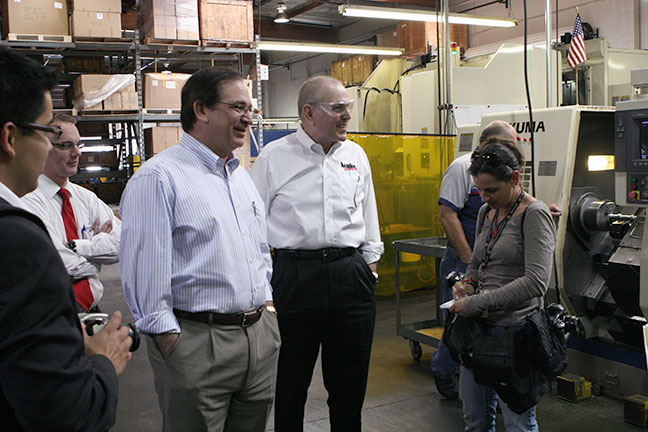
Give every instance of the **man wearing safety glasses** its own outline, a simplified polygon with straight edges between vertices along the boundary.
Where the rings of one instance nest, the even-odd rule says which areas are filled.
[[[76,314],[71,281],[42,221],[36,216],[24,210],[20,197],[35,189],[47,157],[51,149],[50,139],[58,140],[62,135],[61,127],[50,125],[52,117],[52,101],[50,92],[56,85],[55,75],[34,61],[10,51],[0,49],[0,418],[2,431],[106,431],[115,423],[118,392],[117,376],[123,371],[132,355],[128,350],[131,343],[127,326],[120,329],[121,315],[118,311],[102,330],[91,337],[84,332]]]
[[[103,294],[103,287],[98,277],[102,264],[118,263],[121,227],[121,223],[109,207],[92,192],[69,181],[69,177],[77,173],[83,144],[74,118],[66,114],[56,113],[50,126],[60,129],[60,134],[47,133],[53,147],[48,154],[42,174],[38,180],[38,188],[33,192],[24,196],[23,201],[27,208],[43,220],[73,282],[78,312],[99,312],[98,304]]]
[[[298,107],[301,124],[297,132],[264,146],[250,172],[267,210],[268,242],[274,249],[272,283],[282,341],[279,358],[275,410],[275,428],[277,432],[303,430],[304,406],[315,363],[321,346],[323,379],[329,395],[331,431],[361,431],[361,411],[365,394],[375,319],[375,285],[377,281],[376,265],[384,249],[380,237],[375,197],[369,162],[362,148],[346,138],[352,102],[340,82],[328,76],[317,76],[306,81],[299,90]]]

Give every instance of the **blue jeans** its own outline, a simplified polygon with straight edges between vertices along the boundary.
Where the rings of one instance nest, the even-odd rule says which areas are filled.
[[[459,395],[463,405],[465,432],[495,432],[496,405],[498,399],[501,408],[506,432],[538,432],[536,417],[536,405],[519,415],[514,412],[500,399],[492,388],[481,386],[475,382],[472,370],[461,366],[460,371],[460,382]],[[490,330],[497,332],[502,327],[495,327]]]
[[[457,369],[458,365],[451,357],[447,348],[440,340],[438,348],[432,355],[430,365],[432,372],[439,377],[443,379],[451,379],[454,375]],[[445,282],[445,277],[451,272],[455,270],[465,273],[467,268],[467,264],[461,261],[457,253],[452,247],[448,246],[440,264],[440,273],[442,276],[443,301],[446,302],[452,299],[452,288],[447,286]],[[445,310],[443,314],[448,314]]]

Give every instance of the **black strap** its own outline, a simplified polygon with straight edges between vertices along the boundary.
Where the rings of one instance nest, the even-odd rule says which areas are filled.
[[[481,276],[485,270],[490,260],[491,253],[495,245],[501,236],[507,224],[523,200],[524,195],[524,191],[522,188],[521,192],[516,201],[506,216],[501,222],[497,223],[498,214],[499,210],[497,210],[489,227],[488,235],[484,247],[484,257],[479,268],[479,284],[481,288]],[[496,228],[497,231],[493,239],[493,233]]]

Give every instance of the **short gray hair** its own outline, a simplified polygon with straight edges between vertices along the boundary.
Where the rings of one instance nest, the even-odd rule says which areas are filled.
[[[54,112],[52,120],[53,122],[55,121],[77,124],[77,120],[71,115],[63,112]]]
[[[333,81],[338,84],[342,85],[340,81],[330,76],[324,75],[319,75],[307,79],[302,85],[299,92],[298,101],[298,111],[300,119],[302,118],[304,105],[319,102],[321,98],[320,93],[323,83],[329,81]]]

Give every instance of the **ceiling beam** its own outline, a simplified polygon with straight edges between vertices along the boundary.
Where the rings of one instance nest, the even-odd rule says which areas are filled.
[[[307,12],[316,8],[325,3],[326,1],[317,0],[311,1],[305,3],[301,5],[286,11],[287,16],[291,19],[297,16]]]
[[[389,3],[393,6],[411,5],[420,6],[426,7],[431,9],[435,7],[436,1],[432,0],[401,0],[397,1],[391,0],[371,0],[371,2],[385,3]]]
[[[261,40],[268,40],[272,39],[277,40],[285,40],[327,43],[337,43],[337,30],[331,27],[287,23],[281,24],[276,24],[271,20],[261,19]],[[255,17],[255,29],[258,29],[258,22]]]

